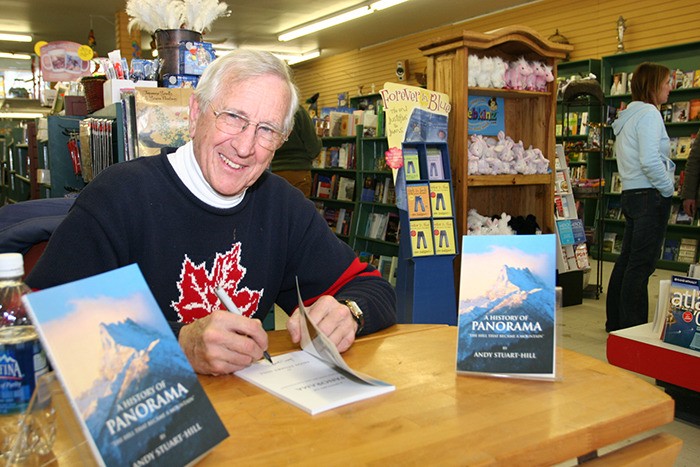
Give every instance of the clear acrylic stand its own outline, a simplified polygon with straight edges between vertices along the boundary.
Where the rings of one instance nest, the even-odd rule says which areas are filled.
[[[3,460],[7,467],[24,466],[66,465],[91,467],[100,465],[95,459],[72,409],[71,405],[54,373],[52,372],[39,378],[37,385],[26,412],[20,424],[19,434],[13,443],[7,458]]]

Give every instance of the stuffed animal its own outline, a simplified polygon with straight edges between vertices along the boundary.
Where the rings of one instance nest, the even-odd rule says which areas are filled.
[[[506,62],[500,57],[493,57],[493,69],[491,77],[491,86],[494,88],[504,88],[506,85],[505,77],[508,66]]]
[[[482,57],[480,60],[480,68],[479,72],[476,77],[476,86],[486,88],[491,86],[491,78],[494,66],[493,58],[489,57]]]
[[[526,89],[533,91],[539,90],[540,82],[544,82],[544,78],[545,74],[544,64],[540,61],[530,61],[529,63],[532,73],[528,75],[527,80]]]
[[[480,72],[481,66],[481,62],[478,56],[473,54],[468,54],[468,86],[473,87],[477,86],[477,76]]]
[[[526,89],[528,76],[532,74],[532,69],[528,62],[524,57],[520,57],[517,61],[510,63],[509,68],[510,75],[509,76],[510,88],[517,90],[522,90]]]
[[[553,68],[551,65],[544,65],[544,69],[545,73],[544,78],[544,83],[540,83],[540,87],[538,90],[542,91],[546,91],[547,85],[549,83],[554,81]]]

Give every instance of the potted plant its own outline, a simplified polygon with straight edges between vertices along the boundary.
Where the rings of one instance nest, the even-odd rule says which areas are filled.
[[[178,53],[180,41],[201,41],[203,33],[211,28],[213,21],[222,16],[230,15],[227,4],[218,0],[126,0],[126,13],[130,16],[129,29],[137,27],[155,37],[156,46],[161,63],[160,74],[177,74],[179,69]]]

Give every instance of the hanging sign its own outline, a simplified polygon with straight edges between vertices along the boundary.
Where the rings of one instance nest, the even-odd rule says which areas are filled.
[[[46,44],[40,48],[40,60],[43,80],[47,82],[70,81],[77,81],[84,76],[90,76],[91,72],[90,61],[82,59],[80,55],[87,56],[78,52],[81,50],[81,44],[68,41],[57,41]]]

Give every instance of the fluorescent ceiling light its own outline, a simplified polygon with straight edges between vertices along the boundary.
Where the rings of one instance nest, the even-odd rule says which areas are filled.
[[[407,0],[381,0],[374,2],[365,2],[362,6],[334,14],[315,22],[310,23],[304,26],[297,28],[291,30],[278,36],[278,40],[283,42],[292,40],[333,26],[365,16],[375,12],[406,2]]]
[[[342,23],[353,20],[372,13],[374,11],[368,6],[364,6],[338,15],[329,17],[327,18],[287,32],[278,36],[278,40],[283,42],[295,39]]]
[[[30,60],[31,56],[27,54],[19,54],[4,52],[0,52],[0,58],[10,59],[21,60]]]
[[[0,33],[0,41],[26,42],[32,42],[32,36],[24,34],[4,33]]]
[[[33,119],[47,116],[43,113],[23,112],[0,112],[0,118],[5,119]]]
[[[277,53],[273,52],[273,56],[274,55],[281,59],[286,61],[288,65],[293,65],[305,61],[316,58],[320,56],[320,50],[315,50],[313,51],[301,54],[287,54]]]

